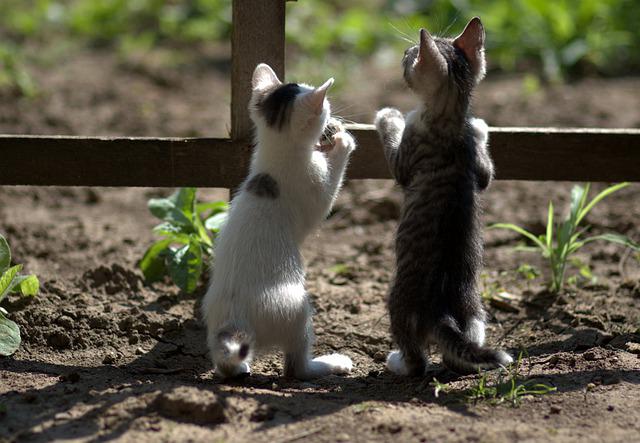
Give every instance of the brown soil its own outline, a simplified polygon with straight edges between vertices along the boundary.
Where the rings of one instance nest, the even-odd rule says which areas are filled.
[[[598,282],[579,282],[557,298],[546,293],[543,277],[528,283],[515,271],[524,262],[545,269],[534,254],[514,252],[515,234],[487,230],[483,289],[488,294],[505,291],[517,297],[506,306],[489,306],[488,342],[525,354],[521,377],[558,388],[553,394],[524,397],[518,406],[465,399],[465,390],[478,384],[478,376],[457,377],[441,367],[436,353],[432,372],[423,379],[401,379],[384,371],[384,358],[391,347],[384,301],[393,266],[393,234],[402,198],[391,181],[360,181],[347,184],[328,223],[305,245],[309,287],[316,309],[317,353],[340,351],[352,357],[356,367],[350,377],[329,377],[305,383],[282,378],[279,355],[264,356],[254,366],[255,375],[227,385],[212,374],[196,309],[207,282],[193,295],[181,293],[167,282],[146,287],[136,264],[153,238],[151,228],[156,222],[146,209],[146,200],[170,190],[6,187],[0,189],[0,229],[13,247],[15,261],[40,277],[43,290],[34,300],[11,298],[2,304],[21,327],[24,344],[14,356],[0,359],[0,441],[282,441],[635,441],[640,432],[640,263],[637,257],[614,245],[592,244],[579,257],[591,266]],[[37,71],[42,96],[31,101],[5,95],[0,106],[0,132],[151,135],[210,135],[223,133],[228,123],[228,83],[225,64],[193,64],[170,70],[145,61],[134,69],[108,54],[81,54],[68,59],[52,72]],[[637,103],[640,79],[589,80],[524,96],[519,78],[487,80],[477,95],[477,113],[495,125],[640,126]],[[566,183],[495,182],[485,196],[485,222],[510,221],[541,233],[550,197],[562,209],[571,185]],[[634,184],[598,206],[588,219],[593,233],[615,230],[640,240],[640,188]],[[411,101],[392,71],[382,70],[371,95],[356,82],[341,95],[367,122],[374,108],[392,103],[407,109]],[[225,198],[225,190],[201,190],[202,199]],[[436,396],[432,378],[450,386]],[[338,274],[331,268],[344,263],[349,270]]]

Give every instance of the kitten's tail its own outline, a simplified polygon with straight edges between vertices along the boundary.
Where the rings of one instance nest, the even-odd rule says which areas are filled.
[[[474,373],[481,369],[495,368],[501,366],[507,366],[513,362],[513,358],[506,352],[484,346],[480,343],[474,341],[461,331],[456,321],[451,316],[447,316],[441,320],[435,330],[435,340],[440,347],[443,357],[443,362],[449,369],[462,374]]]
[[[212,349],[212,358],[216,368],[216,372],[220,374],[223,378],[244,376],[250,374],[250,369],[249,364],[252,358],[254,345],[253,340],[249,334],[237,328],[228,326],[219,330],[215,336],[211,338],[210,348]]]

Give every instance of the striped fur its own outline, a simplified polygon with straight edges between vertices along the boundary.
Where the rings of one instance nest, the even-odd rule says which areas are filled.
[[[423,375],[427,361],[424,349],[431,343],[437,343],[443,355],[443,363],[459,373],[511,363],[511,356],[483,346],[485,314],[476,285],[477,275],[482,264],[482,244],[478,193],[489,185],[494,170],[487,149],[487,126],[482,120],[472,118],[469,109],[472,90],[484,73],[483,30],[479,21],[470,23],[464,33],[456,39],[433,38],[422,29],[420,44],[408,49],[403,59],[404,77],[409,87],[421,97],[423,104],[404,118],[398,110],[386,108],[377,113],[376,123],[391,171],[404,192],[405,200],[396,238],[396,274],[388,298],[392,334],[401,351],[390,354],[388,364],[392,371],[408,375]]]

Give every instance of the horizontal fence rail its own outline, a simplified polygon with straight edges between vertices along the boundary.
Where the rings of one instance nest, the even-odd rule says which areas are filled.
[[[247,173],[252,147],[246,142],[215,138],[127,138],[0,135],[0,185],[119,186],[170,187],[187,186],[235,188]],[[567,129],[545,128],[490,128],[490,151],[495,163],[497,179],[579,181],[640,181],[640,129]],[[391,179],[375,129],[370,125],[348,125],[359,146],[354,154],[347,173],[348,179]]]

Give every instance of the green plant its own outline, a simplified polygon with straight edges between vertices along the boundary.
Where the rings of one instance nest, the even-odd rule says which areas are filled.
[[[608,187],[587,203],[590,184],[583,186],[578,185],[574,186],[571,192],[571,199],[570,210],[564,221],[560,223],[554,221],[554,207],[552,202],[549,203],[546,233],[538,236],[517,225],[509,223],[497,223],[488,228],[500,228],[515,231],[533,242],[534,246],[530,247],[521,247],[520,250],[539,251],[547,261],[551,272],[550,291],[557,293],[563,289],[566,269],[572,255],[585,245],[596,240],[603,240],[623,245],[638,251],[640,246],[629,238],[621,234],[611,233],[587,237],[583,237],[589,227],[581,227],[580,224],[593,207],[604,198],[629,185],[625,182]],[[587,274],[583,265],[580,270],[583,275]]]
[[[476,383],[466,391],[466,397],[468,401],[477,402],[481,400],[489,401],[490,404],[496,405],[504,402],[508,402],[515,407],[519,405],[523,397],[534,395],[544,395],[557,390],[556,388],[542,383],[536,383],[535,380],[523,380],[520,371],[523,354],[520,351],[517,361],[508,368],[499,370],[497,381],[491,384],[488,380],[488,374],[486,371],[482,373]]]
[[[180,188],[168,198],[151,199],[148,203],[150,213],[164,221],[152,230],[163,237],[148,248],[140,263],[140,267],[148,284],[160,280],[167,274],[179,288],[190,293],[194,291],[202,273],[206,257],[213,254],[213,242],[222,225],[226,220],[229,203],[222,201],[207,203],[199,203],[196,199],[196,188]]]
[[[19,274],[22,269],[22,264],[11,266],[11,255],[9,245],[4,237],[0,234],[0,303],[9,293],[19,293],[25,296],[33,296],[37,294],[39,289],[39,281],[35,275],[23,275]],[[9,314],[4,308],[0,307],[0,355],[5,356],[13,354],[19,347],[21,340],[19,326],[14,322],[5,316]]]

